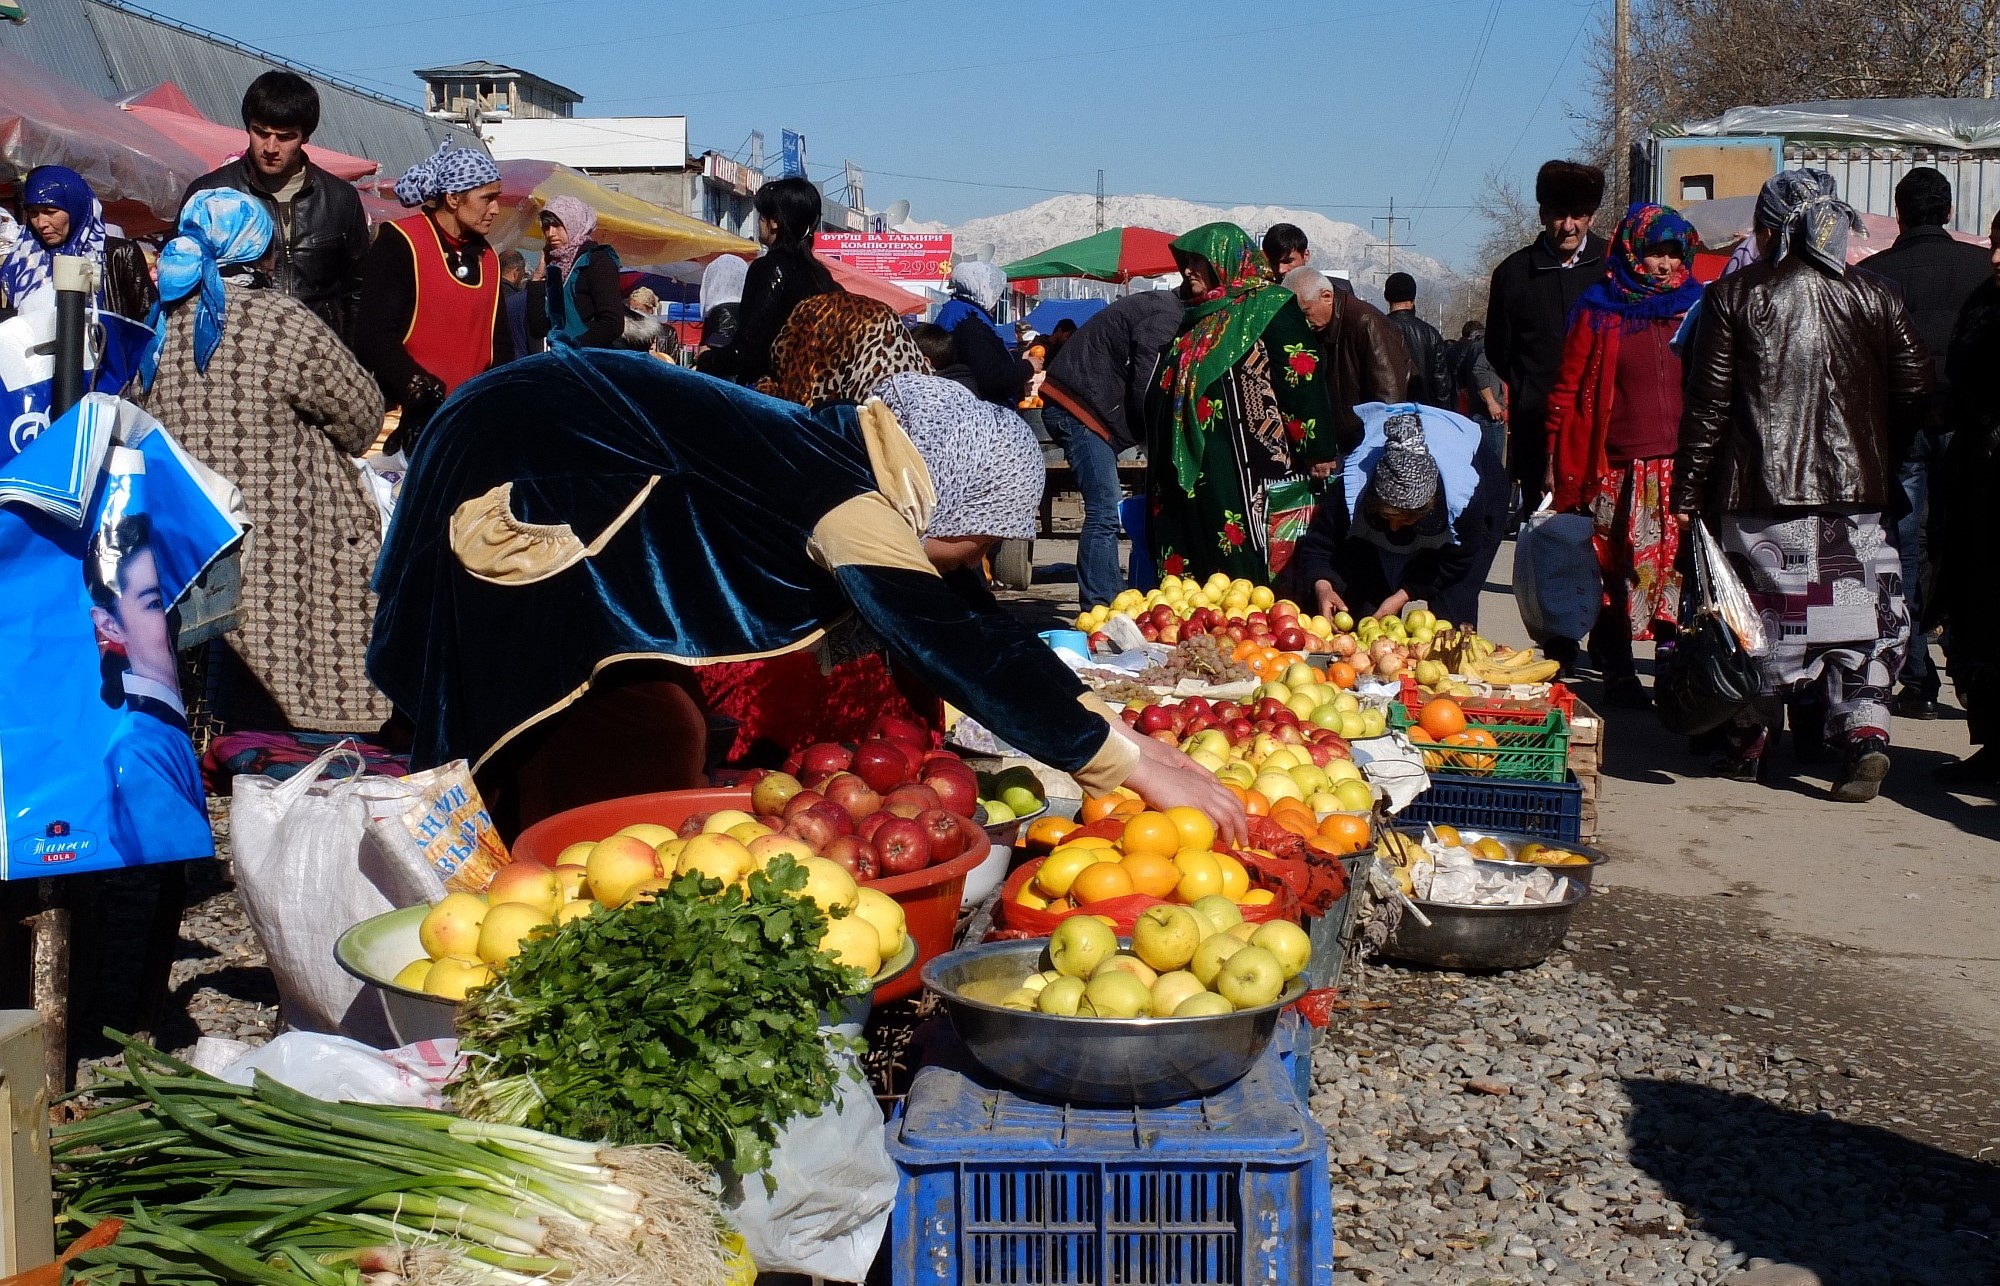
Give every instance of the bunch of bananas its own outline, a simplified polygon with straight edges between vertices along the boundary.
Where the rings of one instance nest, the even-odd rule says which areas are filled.
[[[1457,671],[1470,678],[1501,686],[1519,684],[1548,682],[1560,674],[1561,666],[1558,662],[1546,659],[1537,660],[1533,647],[1468,660],[1465,668]]]
[[[1433,637],[1426,658],[1442,662],[1450,673],[1472,676],[1473,667],[1495,653],[1495,645],[1469,628],[1454,627],[1440,632]]]

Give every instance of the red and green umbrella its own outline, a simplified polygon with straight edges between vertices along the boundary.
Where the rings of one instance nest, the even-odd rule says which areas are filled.
[[[1004,271],[1010,280],[1062,277],[1081,277],[1121,283],[1133,278],[1166,275],[1178,270],[1170,249],[1174,234],[1142,227],[1115,227],[1053,248],[1005,266]]]

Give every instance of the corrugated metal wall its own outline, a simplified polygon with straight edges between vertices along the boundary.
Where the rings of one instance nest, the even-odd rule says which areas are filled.
[[[239,122],[242,93],[253,78],[283,63],[103,0],[34,0],[25,25],[0,24],[0,44],[104,98],[118,98],[170,80],[179,85],[203,115],[228,125]],[[306,72],[320,92],[322,116],[315,140],[333,149],[375,159],[390,178],[431,152],[447,134],[458,144],[485,149],[471,132],[428,119],[417,109],[349,89]]]
[[[1895,184],[1915,165],[1937,168],[1952,184],[1955,208],[1953,228],[1984,238],[1996,211],[2000,211],[2000,153],[1938,152],[1927,149],[1839,147],[1786,145],[1784,154],[1788,168],[1803,165],[1827,171],[1836,179],[1842,197],[1863,212],[1893,216]]]

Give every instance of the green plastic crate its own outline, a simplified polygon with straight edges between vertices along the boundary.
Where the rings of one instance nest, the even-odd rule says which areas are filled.
[[[1436,753],[1427,744],[1417,747],[1424,753],[1428,772],[1458,777],[1562,783],[1566,777],[1570,727],[1564,714],[1553,708],[1538,724],[1467,722],[1467,729],[1489,732],[1498,744],[1498,750],[1442,748]],[[1390,705],[1390,726],[1407,730],[1415,724],[1415,719],[1402,705]],[[1494,761],[1491,768],[1475,767],[1461,761],[1460,756],[1477,756],[1476,764],[1489,758]],[[1441,752],[1442,762],[1435,762]]]

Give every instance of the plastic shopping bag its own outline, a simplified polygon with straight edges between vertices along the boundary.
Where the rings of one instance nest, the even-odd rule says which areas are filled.
[[[235,878],[245,911],[262,946],[280,992],[282,1018],[290,1026],[308,1031],[338,1033],[378,1046],[393,1044],[378,995],[343,970],[333,957],[336,940],[353,924],[396,908],[441,900],[445,892],[442,880],[413,850],[368,842],[368,828],[382,795],[401,803],[400,780],[360,776],[323,781],[327,766],[336,756],[358,757],[337,745],[287,781],[245,776],[233,783],[231,817]]]
[[[1579,641],[1590,631],[1601,610],[1603,589],[1593,541],[1595,525],[1589,515],[1550,512],[1545,508],[1527,517],[1519,529],[1514,562],[1514,589],[1521,618],[1530,637],[1538,642],[1559,638]]]
[[[1663,726],[1678,735],[1697,736],[1722,726],[1759,698],[1765,690],[1764,672],[1757,659],[1767,648],[1763,623],[1741,582],[1728,565],[1720,547],[1703,522],[1691,525],[1695,575],[1686,593],[1681,625],[1672,648],[1660,659],[1655,687],[1656,706]]]
[[[1253,516],[1264,530],[1269,568],[1274,576],[1285,569],[1291,561],[1297,544],[1307,534],[1314,516],[1316,505],[1309,482],[1302,476],[1267,484],[1257,495]]]

